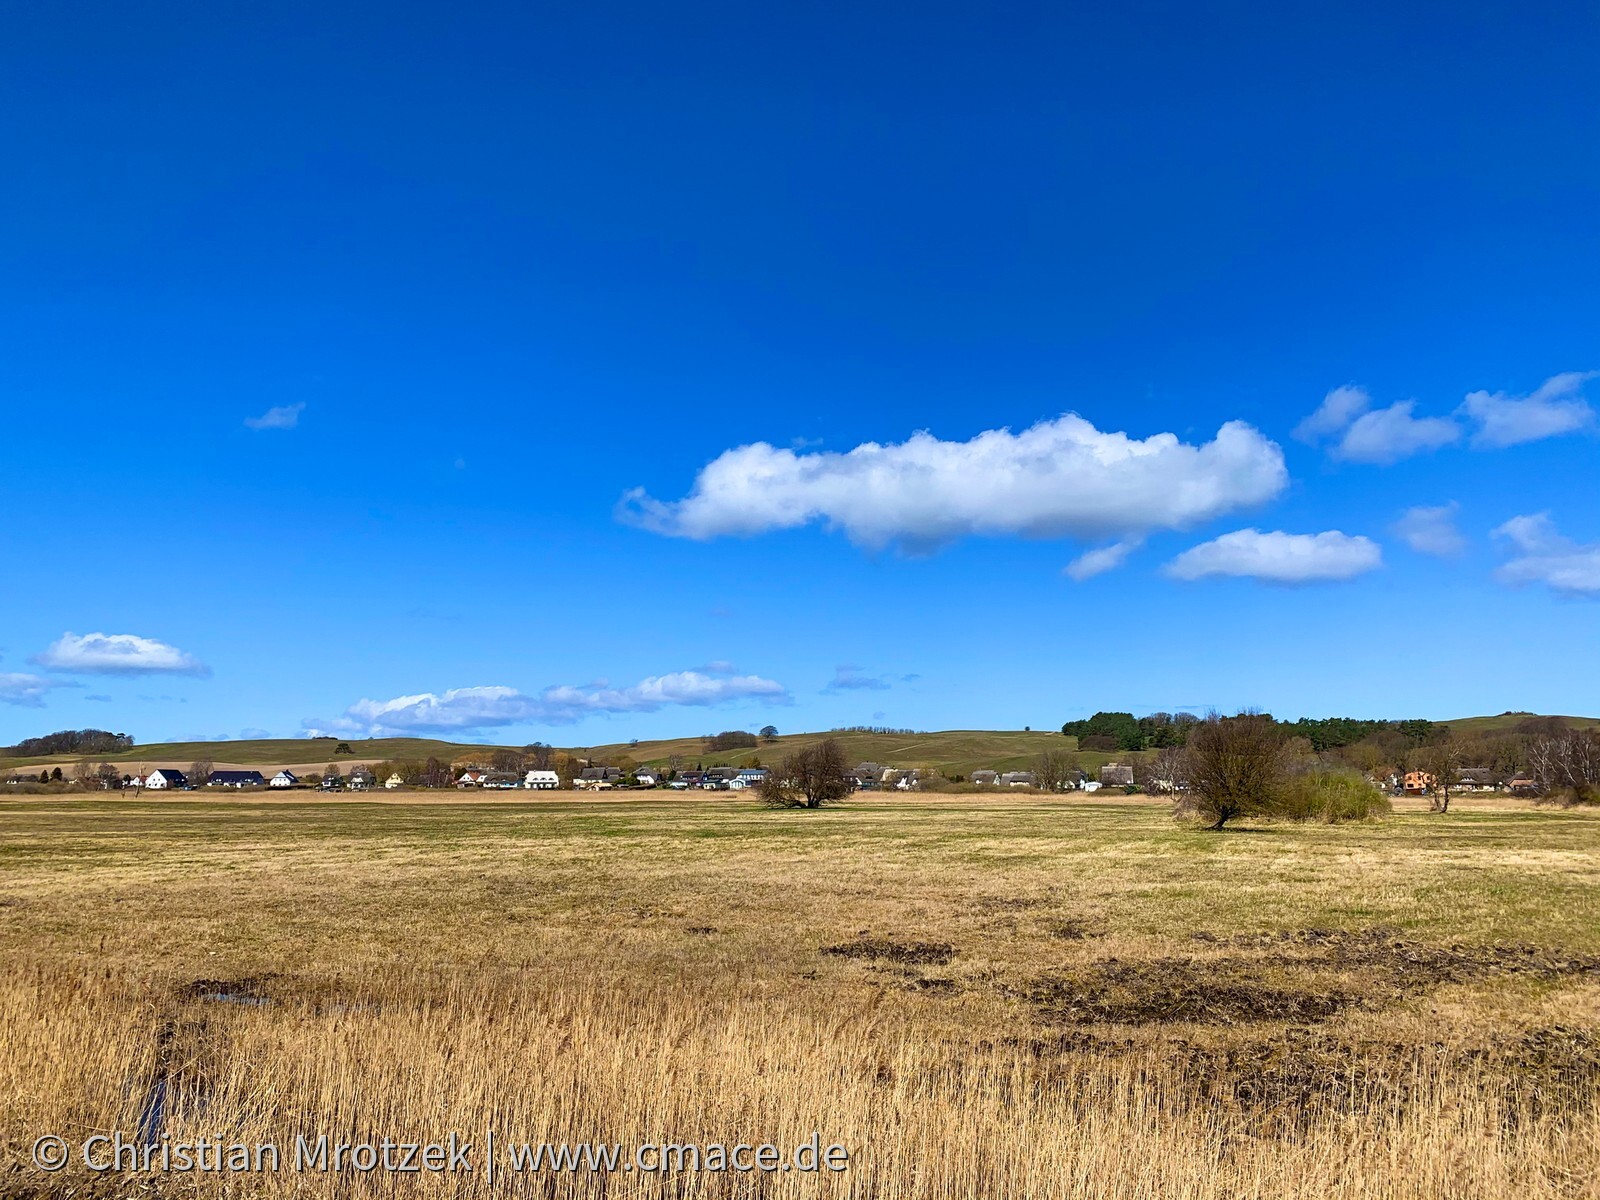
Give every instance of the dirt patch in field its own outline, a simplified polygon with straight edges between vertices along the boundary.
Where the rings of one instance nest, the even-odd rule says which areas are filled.
[[[1028,989],[1027,996],[1045,1018],[1075,1024],[1110,1023],[1142,1025],[1185,1021],[1225,1025],[1264,1021],[1321,1022],[1356,1002],[1356,998],[1336,990],[1266,984],[1237,965],[1182,959],[1156,959],[1137,962],[1106,960],[1072,973],[1041,978]]]
[[[953,944],[938,942],[898,942],[885,939],[860,938],[854,941],[821,948],[821,953],[842,958],[883,962],[908,965],[923,965],[944,966],[953,960],[957,952]]]
[[[1055,922],[1048,927],[1047,932],[1053,937],[1061,940],[1075,941],[1105,937],[1105,931],[1092,928],[1081,920],[1069,918]]]
[[[244,1003],[266,1003],[269,999],[267,985],[276,976],[263,975],[231,979],[200,978],[177,987],[176,993],[180,999],[239,1002]]]
[[[1203,955],[1128,961],[1107,959],[1036,979],[1021,992],[1047,1020],[1080,1025],[1103,1023],[1141,1025],[1186,1022],[1227,1025],[1277,1021],[1303,1025],[1323,1022],[1351,1007],[1376,1008],[1442,986],[1509,977],[1549,979],[1600,978],[1600,957],[1521,944],[1439,945],[1409,941],[1390,928],[1355,931],[1315,929],[1224,938],[1202,933],[1192,937],[1209,951]]]
[[[1101,1039],[1088,1032],[1065,1033],[1053,1038],[1006,1041],[1041,1061],[1073,1059],[1085,1055],[1139,1063],[1151,1084],[1201,1109],[1243,1112],[1257,1118],[1256,1134],[1278,1136],[1303,1126],[1314,1114],[1353,1105],[1368,1111],[1404,1111],[1417,1101],[1428,1080],[1477,1072],[1508,1083],[1526,1099],[1528,1113],[1557,1115],[1588,1110],[1600,1103],[1600,1033],[1588,1028],[1554,1025],[1496,1037],[1484,1044],[1463,1046],[1401,1044],[1345,1040],[1312,1028],[1290,1027],[1272,1036],[1219,1046],[1172,1037],[1153,1044],[1132,1039]]]

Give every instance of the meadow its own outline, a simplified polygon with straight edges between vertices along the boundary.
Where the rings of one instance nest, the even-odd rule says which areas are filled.
[[[1469,798],[1444,818],[1407,805],[1383,822],[1338,826],[1265,823],[1215,835],[1173,822],[1167,806],[1143,799],[875,795],[812,813],[708,799],[430,801],[404,795],[369,801],[35,798],[0,801],[0,1189],[7,1196],[366,1195],[1028,1197],[1585,1197],[1600,1192],[1600,815]],[[421,1178],[389,1174],[93,1175],[77,1165],[51,1176],[29,1165],[29,1146],[44,1133],[153,1132],[288,1144],[296,1134],[432,1140],[453,1131],[523,1142],[820,1142],[848,1147],[848,1169],[815,1175],[559,1173]]]

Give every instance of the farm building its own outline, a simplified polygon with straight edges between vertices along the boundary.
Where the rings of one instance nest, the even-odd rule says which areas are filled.
[[[295,774],[285,768],[276,773],[269,782],[269,786],[275,788],[291,788],[298,785],[299,779]]]
[[[347,781],[347,785],[350,789],[360,791],[369,789],[376,783],[375,778],[371,771],[365,766],[355,766],[350,772]]]
[[[1028,771],[1015,771],[1002,774],[999,778],[1000,785],[1011,787],[1030,787],[1034,785],[1035,781],[1033,773]]]
[[[179,789],[188,787],[188,779],[183,771],[171,768],[154,770],[145,779],[144,788],[156,790]]]
[[[384,785],[385,789],[392,790],[403,786],[404,780],[398,772],[394,772],[385,780]]]
[[[526,773],[523,782],[523,788],[548,790],[560,788],[560,776],[552,770],[529,769]]]
[[[1112,762],[1102,767],[1099,772],[1099,782],[1105,786],[1132,786],[1134,782],[1134,771],[1131,765]]]
[[[977,770],[972,773],[971,780],[975,785],[992,786],[998,782],[998,772],[991,770]]]

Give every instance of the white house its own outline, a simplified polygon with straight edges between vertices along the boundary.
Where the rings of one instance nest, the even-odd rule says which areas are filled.
[[[275,788],[291,788],[296,786],[299,781],[297,776],[285,768],[279,771],[269,782],[269,786]]]
[[[643,787],[652,788],[656,786],[659,781],[659,778],[655,771],[648,770],[640,770],[635,773],[635,778],[638,785]]]
[[[187,776],[180,770],[169,768],[154,770],[145,778],[144,788],[156,790],[184,788],[187,784]]]
[[[552,770],[531,769],[526,772],[523,784],[523,788],[544,790],[551,789],[558,789],[560,785],[560,779],[558,773]]]
[[[403,786],[404,781],[398,772],[391,774],[385,781],[383,786],[387,789],[392,790]]]
[[[370,770],[364,766],[355,766],[349,774],[347,784],[351,790],[366,790],[372,787],[376,781]]]

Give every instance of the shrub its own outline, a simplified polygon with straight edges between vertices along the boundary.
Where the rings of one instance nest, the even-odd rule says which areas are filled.
[[[1274,814],[1290,820],[1316,820],[1331,824],[1349,821],[1371,820],[1390,812],[1392,807],[1388,798],[1359,773],[1324,768],[1291,775],[1282,785]]]

